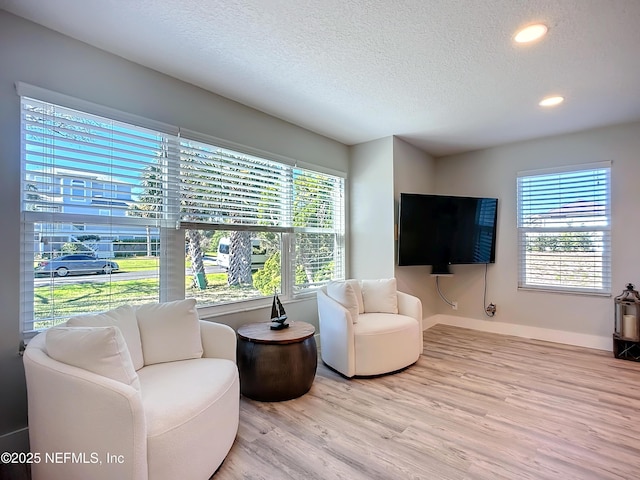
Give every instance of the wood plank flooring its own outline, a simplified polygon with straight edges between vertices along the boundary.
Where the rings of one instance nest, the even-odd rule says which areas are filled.
[[[319,362],[317,376],[309,393],[297,399],[275,403],[263,403],[241,398],[240,428],[235,444],[213,480],[242,479],[325,479],[427,479],[431,480],[576,479],[640,479],[640,363],[616,359],[607,352],[438,325],[424,332],[425,349],[418,363],[396,374],[373,378],[346,380]]]

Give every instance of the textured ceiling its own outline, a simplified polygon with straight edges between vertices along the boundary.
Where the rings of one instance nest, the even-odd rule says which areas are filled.
[[[640,119],[640,0],[133,0],[0,0],[1,8],[92,45],[350,145],[396,134],[436,157],[499,144]],[[549,35],[533,45],[515,45],[511,39],[516,28],[539,20],[549,26]],[[536,103],[549,93],[566,96],[565,102],[554,109],[542,109]]]

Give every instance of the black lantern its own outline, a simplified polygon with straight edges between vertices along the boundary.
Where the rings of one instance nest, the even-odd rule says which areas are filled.
[[[614,333],[619,339],[637,342],[640,341],[640,294],[634,289],[634,285],[629,283],[623,293],[614,299],[615,309],[615,329]]]
[[[621,295],[614,298],[615,310],[615,321],[613,339],[613,352],[615,357],[629,360],[640,361],[640,294],[634,289],[634,285],[629,283]]]

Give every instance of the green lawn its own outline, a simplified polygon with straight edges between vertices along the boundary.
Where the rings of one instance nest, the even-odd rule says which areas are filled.
[[[119,265],[121,271],[131,272],[138,271],[149,271],[156,270],[159,266],[159,258],[155,257],[130,257],[126,258],[119,258],[111,259]],[[34,267],[38,265],[41,260],[39,260],[34,262]]]
[[[145,271],[154,270],[159,267],[159,258],[153,257],[154,258],[144,257],[132,257],[130,258],[116,258],[115,260],[118,264],[120,268],[120,271],[132,272],[137,271]],[[187,268],[191,268],[191,262],[189,258],[187,258],[185,264]],[[211,265],[215,262],[211,260],[204,260],[205,265]]]
[[[105,311],[116,306],[112,302],[111,296],[118,299],[118,305],[127,303],[132,304],[139,304],[157,301],[158,282],[157,278],[110,282],[106,276],[104,282],[88,282],[73,284],[58,284],[54,287],[47,285],[34,288],[34,318],[36,322],[36,328],[43,328],[76,314]],[[53,321],[49,320],[53,317]]]
[[[138,271],[143,271],[156,270],[159,266],[159,258],[155,257],[150,258],[148,257],[133,257],[129,258],[118,258],[114,259],[119,266],[121,271],[131,272]]]
[[[125,272],[148,271],[158,270],[160,261],[158,257],[125,257],[123,258],[118,258],[112,259],[120,266],[120,271]],[[186,267],[190,269],[191,262],[188,257],[186,260]],[[205,265],[210,265],[215,262],[211,260],[205,260]],[[41,261],[36,261],[34,265],[35,267]]]
[[[134,305],[158,301],[158,278],[130,280],[118,280],[118,273],[110,277],[104,276],[105,282],[83,282],[71,284],[60,284],[39,286],[34,289],[34,303],[36,328],[45,328],[64,320],[73,315],[84,313],[101,312],[125,304]],[[234,301],[260,296],[259,292],[252,287],[228,287],[226,273],[207,274],[208,287],[204,290],[193,288],[192,276],[185,276],[186,297],[195,297],[199,303],[214,303]],[[125,263],[127,269],[152,270],[147,262],[147,268],[140,267],[145,263],[136,264],[133,258],[130,263]],[[118,299],[115,305],[112,299]]]

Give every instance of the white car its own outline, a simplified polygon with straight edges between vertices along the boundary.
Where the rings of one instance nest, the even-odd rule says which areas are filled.
[[[253,271],[263,267],[267,258],[266,249],[262,245],[259,239],[252,239],[252,246],[251,267]],[[216,261],[217,265],[226,270],[228,270],[230,263],[230,257],[229,253],[230,249],[230,239],[225,237],[220,239],[218,246]]]

